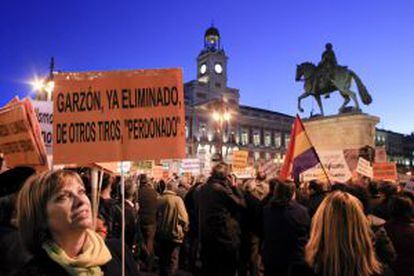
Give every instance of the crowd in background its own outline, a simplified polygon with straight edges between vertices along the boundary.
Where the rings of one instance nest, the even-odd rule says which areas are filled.
[[[168,179],[156,181],[144,174],[132,176],[125,180],[125,213],[126,275],[135,275],[157,273],[161,275],[329,275],[414,275],[414,243],[413,194],[404,190],[404,186],[386,182],[337,183],[328,185],[314,181],[299,184],[274,178],[268,179],[264,173],[258,173],[255,179],[240,180],[231,175],[228,164],[220,163],[214,167],[210,176],[173,176]],[[88,169],[59,170],[36,174],[32,168],[20,167],[1,173],[0,178],[0,250],[0,275],[102,275],[120,275],[122,249],[119,241],[122,231],[122,213],[119,176],[105,174],[102,183],[97,221],[90,220],[91,177]]]

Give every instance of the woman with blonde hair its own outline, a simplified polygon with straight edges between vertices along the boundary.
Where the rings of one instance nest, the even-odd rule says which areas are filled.
[[[91,204],[85,192],[84,184],[76,172],[63,170],[45,172],[28,179],[19,193],[17,205],[17,218],[19,230],[23,243],[34,257],[17,275],[83,275],[121,275],[122,260],[121,253],[121,243],[114,241],[105,242],[92,228],[92,217]],[[126,275],[137,275],[138,272],[131,255],[126,253]]]
[[[324,199],[313,217],[312,222],[310,237],[305,249],[305,260],[317,275],[354,276],[365,276],[382,273],[381,265],[376,256],[372,240],[372,236],[369,223],[364,213],[362,205],[357,198],[347,193],[340,191],[335,191]]]

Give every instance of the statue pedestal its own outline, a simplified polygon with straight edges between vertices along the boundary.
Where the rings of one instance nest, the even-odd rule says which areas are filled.
[[[360,113],[354,114],[344,114],[329,116],[312,118],[304,120],[303,121],[306,131],[312,143],[315,147],[317,151],[340,150],[351,149],[358,149],[367,145],[373,147],[375,146],[375,126],[380,121],[378,117]]]
[[[352,113],[350,114],[344,114],[322,117],[310,118],[303,121],[306,131],[311,142],[314,146],[326,170],[330,176],[330,183],[338,182],[345,183],[351,178],[356,181],[360,178],[356,171],[358,160],[361,155],[361,148],[366,146],[375,147],[375,127],[380,118],[361,113]],[[319,169],[305,173],[304,180],[319,178],[321,174]]]

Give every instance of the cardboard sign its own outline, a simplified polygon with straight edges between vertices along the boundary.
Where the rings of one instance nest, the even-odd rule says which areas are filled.
[[[47,155],[52,155],[52,141],[53,133],[52,135],[53,129],[53,102],[49,101],[41,101],[31,100],[36,116],[41,128],[41,135],[43,139],[46,149]]]
[[[28,99],[22,101],[15,99],[4,107],[0,109],[0,153],[3,153],[6,164],[9,167],[13,167],[21,165],[33,166],[42,169],[47,169],[47,164],[46,151],[41,136],[40,127],[35,115],[32,105]]]
[[[369,161],[365,160],[364,158],[360,157],[358,161],[358,163],[356,171],[360,174],[364,176],[368,177],[372,179],[373,177],[373,169]]]
[[[233,151],[233,167],[236,168],[246,168],[247,166],[248,155],[248,151],[240,150],[236,151]]]
[[[397,175],[396,164],[393,162],[385,162],[381,163],[374,163],[373,166],[373,171],[374,179],[377,180],[393,181],[394,183],[397,179]]]
[[[164,170],[163,166],[157,165],[156,165],[152,167],[152,171],[151,175],[155,180],[159,180],[163,178],[164,176]]]
[[[190,173],[194,175],[199,175],[200,173],[200,160],[196,158],[194,159],[183,159],[182,162],[181,167],[182,165],[182,172],[185,173]]]
[[[55,77],[53,132],[53,150],[54,162],[58,164],[103,162],[176,158],[185,158],[185,133],[184,100],[182,82],[182,73],[180,69],[163,69],[161,70],[139,70],[77,73],[59,73]]]
[[[278,175],[278,171],[279,167],[273,160],[269,160],[259,167],[259,171],[260,171],[266,174],[267,179],[275,177]]]

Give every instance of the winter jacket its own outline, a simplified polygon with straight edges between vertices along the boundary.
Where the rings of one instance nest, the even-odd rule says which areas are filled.
[[[198,202],[199,226],[201,242],[202,244],[214,245],[231,250],[237,249],[240,244],[240,239],[241,231],[239,221],[241,212],[243,211],[246,206],[244,199],[240,191],[235,187],[231,186],[230,182],[226,179],[217,178],[213,176],[210,177],[205,185],[201,186],[197,196]]]
[[[272,201],[263,209],[263,228],[264,234],[262,258],[265,265],[265,270],[275,271],[276,268],[284,269],[289,269],[289,265],[304,265],[304,247],[308,240],[311,221],[307,209],[292,199],[287,205],[281,205]]]
[[[157,204],[158,200],[157,197],[157,193],[150,183],[145,183],[140,186],[138,193],[138,201],[140,208],[138,214],[140,221],[141,226],[156,225],[156,220]]]
[[[157,223],[158,221],[157,230],[157,238],[161,240],[165,240],[177,243],[182,243],[184,239],[185,234],[188,230],[189,222],[188,216],[183,200],[176,193],[172,191],[166,190],[158,200]]]

